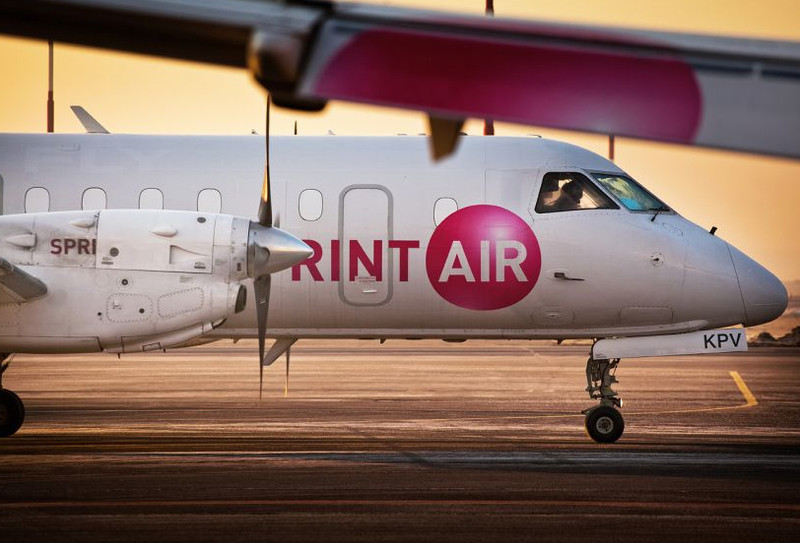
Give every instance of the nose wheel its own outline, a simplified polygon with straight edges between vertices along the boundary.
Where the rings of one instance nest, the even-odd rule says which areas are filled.
[[[598,443],[612,443],[617,441],[621,436],[624,430],[624,420],[618,409],[622,407],[622,402],[617,393],[610,386],[618,382],[614,374],[621,359],[601,360],[595,360],[591,355],[587,362],[586,370],[587,386],[586,390],[591,398],[600,401],[597,406],[584,410],[586,430],[591,438]]]
[[[24,405],[18,395],[11,391],[2,388],[2,375],[7,369],[9,364],[1,362],[9,355],[0,355],[0,387],[0,437],[5,437],[13,435],[22,426],[25,416],[25,410]]]
[[[602,405],[591,409],[586,413],[585,424],[586,429],[592,439],[599,443],[612,443],[617,441],[624,431],[624,419],[616,408],[610,406]]]

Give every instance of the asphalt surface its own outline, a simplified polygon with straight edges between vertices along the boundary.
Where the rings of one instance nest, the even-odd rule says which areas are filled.
[[[27,410],[26,423],[16,436],[0,440],[0,539],[4,541],[512,541],[800,541],[800,349],[755,349],[743,354],[622,361],[618,373],[627,431],[616,445],[596,445],[585,435],[581,410],[592,405],[584,390],[587,346],[557,346],[544,342],[470,342],[456,345],[430,341],[300,341],[293,349],[289,397],[284,398],[284,360],[265,370],[264,401],[259,405],[257,358],[254,342],[222,343],[159,355],[16,356],[3,384],[23,397]]]

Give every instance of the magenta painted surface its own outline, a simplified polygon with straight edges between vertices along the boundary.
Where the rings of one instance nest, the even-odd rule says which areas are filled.
[[[503,208],[490,205],[475,205],[458,210],[442,221],[431,236],[426,254],[426,269],[429,280],[437,293],[449,302],[460,307],[477,310],[490,310],[504,308],[517,303],[530,293],[538,279],[541,267],[541,253],[538,241],[530,227],[518,216]],[[526,252],[525,260],[520,262],[519,267],[525,277],[520,281],[510,268],[506,268],[504,280],[499,282],[496,267],[497,241],[512,240],[522,244]],[[468,281],[466,275],[452,274],[444,281],[440,281],[448,257],[455,241],[461,242],[467,262],[455,261],[452,267],[463,271],[467,266],[474,277],[474,281]],[[488,277],[481,277],[481,243],[484,239],[489,242]],[[516,250],[507,248],[505,256],[512,259],[520,255]]]
[[[600,46],[590,49],[484,38],[378,28],[360,33],[335,54],[312,86],[317,96],[420,109],[436,112],[482,117],[532,124],[680,142],[693,142],[701,116],[702,100],[692,67],[676,57],[671,58],[602,51]]]

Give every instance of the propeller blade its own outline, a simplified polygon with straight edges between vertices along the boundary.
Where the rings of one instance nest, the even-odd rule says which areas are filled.
[[[259,373],[259,403],[260,405],[262,400],[263,394],[263,364],[260,364]]]
[[[256,306],[258,333],[259,359],[260,383],[259,400],[261,400],[263,389],[263,363],[265,351],[265,342],[271,284],[271,276],[268,274],[254,278],[254,290],[256,301]]]
[[[289,389],[289,381],[290,359],[290,346],[286,352],[286,367],[285,380],[284,393],[284,397],[288,397]]]
[[[261,197],[258,214],[258,221],[261,226],[271,227],[273,223],[271,198],[270,171],[270,111],[271,97],[267,93],[266,104],[266,112],[265,151],[265,164],[264,177]]]

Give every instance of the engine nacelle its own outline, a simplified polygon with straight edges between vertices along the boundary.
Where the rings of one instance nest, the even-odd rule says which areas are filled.
[[[98,211],[61,212],[0,216],[0,257],[47,286],[47,295],[31,301],[0,304],[0,352],[123,352],[157,350],[186,343],[204,334],[244,307],[246,295],[248,236],[251,221],[222,214],[158,210],[104,210]]]

